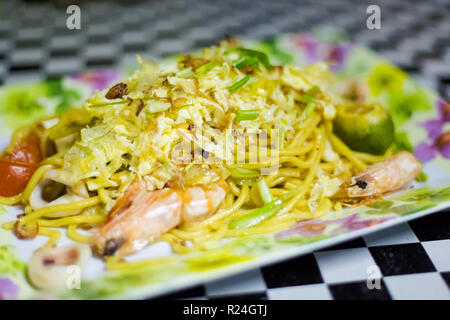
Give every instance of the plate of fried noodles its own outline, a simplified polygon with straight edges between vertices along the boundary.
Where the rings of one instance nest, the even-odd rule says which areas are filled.
[[[0,297],[11,299],[83,299],[152,297],[303,254],[450,207],[450,131],[450,104],[420,85],[403,71],[369,50],[342,40],[322,40],[309,33],[283,35],[271,40],[247,41],[229,37],[210,47],[157,61],[137,56],[138,68],[91,71],[59,79],[0,88],[1,153],[0,160]]]

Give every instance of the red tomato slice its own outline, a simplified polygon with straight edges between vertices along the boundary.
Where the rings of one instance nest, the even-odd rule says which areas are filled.
[[[35,172],[42,158],[39,137],[33,133],[23,139],[14,149],[12,153],[5,154],[0,160],[0,196],[7,197],[13,196],[18,194],[24,190],[33,173]]]
[[[15,163],[26,164],[26,165],[31,164],[38,164],[42,159],[40,147],[40,142],[39,138],[35,133],[31,133],[22,140],[14,149],[12,153],[4,155],[2,159]]]
[[[37,165],[29,165],[15,164],[4,160],[0,160],[0,196],[7,197],[13,196],[18,194],[24,190],[30,178],[37,168]]]

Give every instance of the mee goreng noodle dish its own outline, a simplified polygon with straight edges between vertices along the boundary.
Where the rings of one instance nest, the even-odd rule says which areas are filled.
[[[0,204],[21,206],[24,212],[2,226],[20,239],[32,239],[39,235],[49,237],[44,246],[36,251],[29,262],[28,275],[34,285],[45,290],[52,287],[47,270],[54,266],[76,264],[91,257],[91,252],[105,259],[107,266],[127,263],[123,258],[159,241],[167,241],[176,255],[208,249],[210,243],[223,239],[275,232],[287,229],[298,221],[318,218],[330,212],[368,203],[405,186],[421,172],[422,164],[406,151],[395,153],[392,145],[395,127],[390,116],[379,103],[354,101],[343,94],[338,81],[324,62],[301,67],[272,65],[264,53],[244,47],[236,40],[229,38],[216,45],[162,64],[139,59],[141,67],[133,75],[108,89],[96,92],[81,106],[75,106],[62,114],[41,120],[16,130],[0,159],[2,178]],[[63,231],[75,244],[57,246]]]

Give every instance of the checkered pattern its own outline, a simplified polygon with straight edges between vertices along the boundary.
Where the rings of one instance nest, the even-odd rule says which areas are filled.
[[[450,2],[446,0],[411,1],[349,0],[334,1],[304,0],[212,1],[208,0],[134,1],[84,1],[80,3],[82,18],[82,30],[67,30],[66,25],[66,7],[78,1],[35,1],[3,0],[0,4],[0,85],[46,79],[89,69],[114,68],[135,64],[135,55],[159,57],[212,44],[225,34],[251,38],[271,37],[281,33],[307,31],[319,26],[340,28],[348,33],[353,42],[368,46],[407,71],[424,85],[437,91],[445,98],[450,99]],[[335,247],[178,293],[164,298],[188,298],[309,299],[450,299],[450,212],[443,212]],[[381,6],[381,30],[373,31],[366,29],[366,7],[372,3]],[[380,290],[367,288],[367,268],[377,264],[383,276]]]
[[[83,1],[79,3],[81,10],[81,30],[70,30],[66,28],[67,6],[78,2],[73,0],[45,1],[3,0],[0,5],[0,83],[14,83],[49,78],[89,69],[117,67],[136,64],[136,53],[146,56],[164,56],[216,43],[217,39],[227,34],[250,38],[270,37],[281,33],[307,31],[319,26],[326,26],[345,30],[354,42],[369,46],[409,72],[421,82],[429,87],[437,90],[446,98],[450,98],[450,21],[447,17],[450,10],[450,2],[446,0],[431,0],[424,2],[402,0],[398,1],[378,0],[343,0],[337,1],[315,0],[266,0],[250,1],[234,0],[220,1],[198,0],[172,0],[163,2],[147,1]],[[375,31],[366,29],[366,8],[371,4],[378,4],[381,9],[382,30]]]
[[[407,223],[307,255],[213,282],[187,290],[164,296],[159,299],[284,299],[304,299],[308,300],[317,299],[325,300],[330,299],[450,299],[450,211],[444,211],[439,213]],[[368,289],[367,283],[369,266],[377,266],[381,272],[380,288]]]

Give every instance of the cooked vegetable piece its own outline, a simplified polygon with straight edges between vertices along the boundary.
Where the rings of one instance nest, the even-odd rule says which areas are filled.
[[[213,69],[216,64],[214,62],[210,62],[201,66],[195,70],[195,74],[198,75],[206,74],[207,73]]]
[[[250,80],[251,76],[247,75],[240,80],[235,83],[231,86],[229,87],[229,91],[232,93],[243,87],[246,83]]]
[[[313,102],[309,102],[304,110],[304,117],[307,118],[314,110],[316,106],[317,105]]]
[[[333,122],[334,128],[334,133],[353,150],[378,155],[384,154],[391,145],[394,139],[395,132],[393,122],[388,112],[383,109],[378,103],[365,105],[359,104],[351,104],[343,106],[338,106],[336,116]]]
[[[255,120],[258,118],[259,114],[259,110],[239,110],[236,115],[236,119],[237,121],[250,120]]]
[[[240,218],[233,220],[229,223],[229,229],[243,229],[252,227],[270,218],[275,215],[281,210],[283,202],[281,199],[275,199],[261,207],[254,210],[250,213]]]
[[[258,69],[258,62],[262,64],[268,69],[272,69],[273,67],[270,63],[270,62],[266,54],[262,52],[250,49],[242,48],[238,48],[235,50],[241,53],[241,54],[240,58],[234,62],[235,66],[239,69],[241,69],[248,66],[249,67],[256,69]]]
[[[256,178],[260,176],[260,172],[258,170],[254,170],[242,168],[236,168],[238,169],[233,169],[231,172],[231,177],[236,178]]]
[[[32,133],[19,140],[13,148],[11,152],[6,151],[0,159],[0,196],[7,197],[16,195],[23,191],[42,158],[39,143],[39,137],[35,134]]]
[[[265,179],[263,178],[262,178],[257,182],[257,186],[259,194],[264,203],[268,203],[272,201],[273,200],[273,196],[272,195]]]

